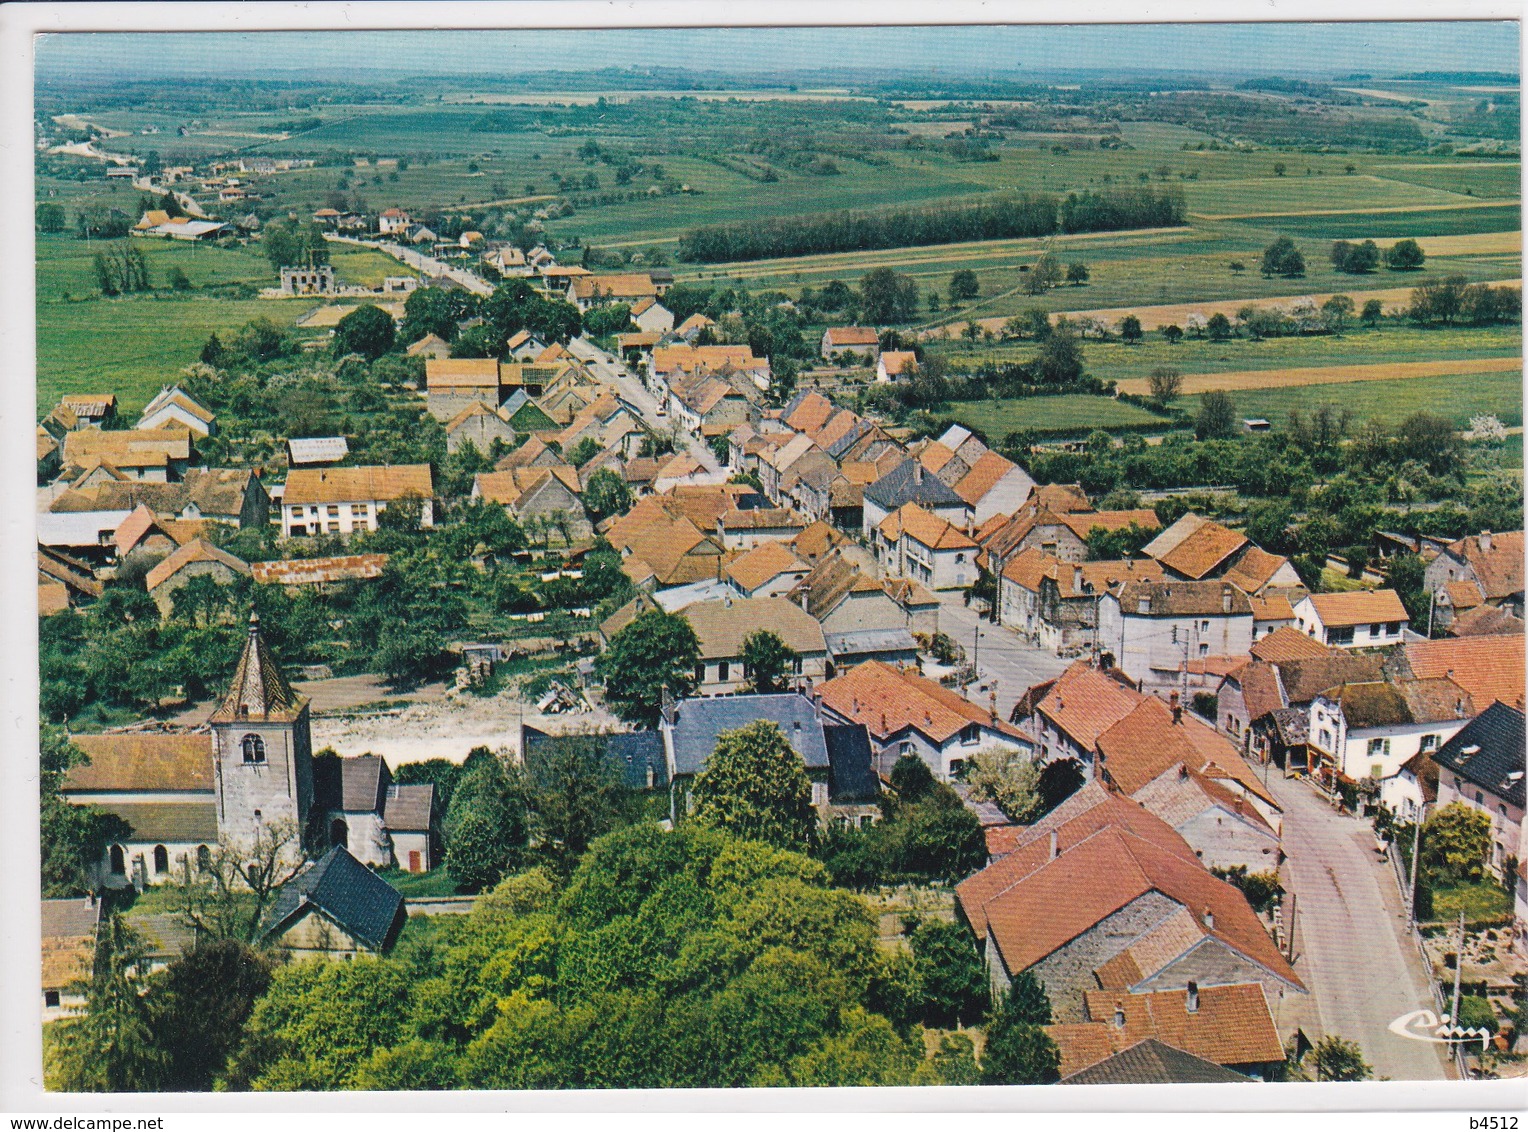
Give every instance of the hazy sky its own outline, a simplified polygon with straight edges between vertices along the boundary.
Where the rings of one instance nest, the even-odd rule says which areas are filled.
[[[1085,68],[1224,72],[1337,73],[1352,71],[1459,70],[1518,70],[1518,29],[1510,22],[1262,24],[1018,27],[635,30],[261,33],[67,34],[44,37],[38,47],[38,69],[86,76],[259,75],[300,72],[337,74],[364,80],[405,74],[512,73],[516,71],[650,65],[749,73],[839,67],[985,73]]]

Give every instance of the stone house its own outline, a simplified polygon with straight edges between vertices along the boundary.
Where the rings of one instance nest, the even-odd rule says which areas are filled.
[[[326,533],[348,534],[356,530],[377,530],[378,515],[390,505],[405,499],[417,500],[421,509],[420,522],[423,527],[433,527],[433,478],[429,464],[340,467],[323,469],[297,468],[289,472],[282,500],[282,530],[287,537],[310,536]]]
[[[1522,886],[1521,864],[1528,859],[1528,844],[1525,840],[1525,715],[1520,710],[1497,700],[1431,754],[1437,769],[1437,802],[1440,807],[1458,802],[1488,815],[1491,821],[1490,854],[1486,863],[1493,876],[1505,883],[1516,885],[1521,900]],[[1517,915],[1520,931],[1525,911],[1519,902]]]
[[[1409,616],[1395,591],[1391,589],[1310,594],[1293,606],[1296,624],[1300,631],[1331,647],[1342,648],[1379,647],[1401,643],[1409,624]]]
[[[793,670],[786,679],[820,681],[828,676],[828,653],[820,625],[798,605],[782,597],[762,597],[738,599],[726,598],[692,604],[679,613],[690,625],[700,644],[700,656],[696,668],[697,692],[703,696],[728,695],[743,691],[751,676],[742,660],[745,641],[757,631],[768,629],[798,655]]]
[[[1434,751],[1463,728],[1477,710],[1469,694],[1455,682],[1445,677],[1426,679],[1393,679],[1338,684],[1319,693],[1311,702],[1308,732],[1313,771],[1330,784],[1340,778],[1354,783],[1368,778],[1379,785],[1381,800],[1385,795],[1387,782],[1416,754]]]
[[[923,465],[913,458],[903,460],[890,471],[864,487],[862,499],[863,511],[861,534],[868,541],[873,541],[874,533],[887,518],[908,504],[916,504],[925,511],[963,529],[971,516],[970,505],[934,475],[926,473]]]
[[[1161,566],[1149,559],[1079,562],[1066,562],[1032,546],[1012,557],[996,580],[998,617],[1001,623],[1037,645],[1058,652],[1097,644],[1098,605],[1105,592],[1134,579],[1161,580]]]
[[[811,783],[811,802],[823,827],[833,824],[858,826],[872,823],[880,817],[880,782],[872,767],[870,742],[863,726],[839,723],[826,717],[812,700],[797,692],[764,695],[750,694],[711,699],[688,699],[666,706],[659,725],[670,785],[670,815],[676,819],[691,808],[693,783],[716,749],[719,736],[760,720],[773,721],[801,757]]]
[[[135,427],[139,430],[152,430],[168,428],[183,428],[201,436],[216,435],[216,417],[212,412],[189,395],[177,385],[164,387],[144,408]]]
[[[403,897],[353,856],[343,845],[335,845],[321,858],[280,889],[260,930],[261,945],[289,952],[296,959],[306,958],[349,959],[361,954],[388,952],[398,937],[408,917]]]
[[[535,518],[559,528],[567,527],[567,536],[571,541],[587,537],[592,533],[592,525],[583,507],[577,471],[568,465],[526,467],[476,474],[470,498],[502,505],[521,522]]]
[[[865,362],[875,361],[879,352],[879,337],[875,328],[851,326],[847,327],[830,327],[824,330],[820,343],[820,356],[825,360],[832,360],[837,354],[852,354]]]
[[[1502,609],[1521,620],[1524,612],[1524,540],[1522,531],[1495,533],[1483,531],[1448,544],[1426,567],[1424,587],[1434,601],[1433,615],[1435,622],[1446,628],[1459,616],[1484,606]]]
[[[508,447],[513,447],[518,437],[514,428],[499,411],[480,401],[465,408],[449,421],[445,427],[448,453],[455,453],[470,442],[480,454],[489,455],[495,440]]]
[[[1225,581],[1162,581],[1129,581],[1100,597],[1098,612],[1098,648],[1112,654],[1114,664],[1136,682],[1169,683],[1178,678],[1189,664],[1207,657],[1247,656],[1252,640],[1253,615],[1248,597]]]
[[[910,578],[933,590],[962,589],[974,585],[979,578],[976,563],[977,543],[965,532],[939,516],[910,502],[886,517],[876,528],[873,543],[878,561],[886,575]]]
[[[177,591],[194,577],[207,576],[222,586],[231,586],[241,577],[250,577],[251,572],[248,564],[201,538],[196,538],[175,550],[147,572],[144,579],[145,587],[159,609],[162,617],[168,618],[172,612]]]
[[[1128,798],[1072,798],[1020,835],[1020,844],[956,887],[957,916],[971,927],[982,946],[994,994],[1005,992],[1018,972],[1031,971],[1045,987],[1058,1024],[1088,1021],[1086,994],[1099,990],[1137,994],[1229,984],[1258,983],[1271,999],[1306,991],[1303,983],[1274,944],[1239,889],[1211,875],[1181,836]]]
[[[1019,730],[1001,720],[991,705],[985,709],[912,670],[873,660],[863,663],[818,686],[817,695],[827,716],[844,722],[864,724],[869,730],[878,774],[888,775],[898,758],[908,755],[922,759],[940,782],[958,778],[966,762],[981,749],[994,748],[1029,754],[1033,747]]]

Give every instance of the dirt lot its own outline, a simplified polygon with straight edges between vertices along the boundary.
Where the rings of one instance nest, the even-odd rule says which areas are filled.
[[[492,697],[447,694],[445,684],[430,684],[409,693],[390,694],[384,682],[373,675],[294,683],[294,689],[311,698],[313,709],[311,732],[314,751],[330,747],[342,755],[378,754],[394,769],[400,764],[440,757],[460,764],[474,746],[518,750],[521,722],[549,732],[577,730],[616,730],[621,726],[614,716],[602,710],[546,716],[508,691]],[[203,724],[216,704],[209,702],[190,707],[173,721],[185,727]],[[383,701],[407,701],[406,706],[355,714],[350,709]]]
[[[1180,394],[1190,395],[1219,390],[1228,391],[1413,378],[1520,370],[1523,363],[1520,357],[1462,358],[1412,362],[1259,370],[1185,375]],[[1126,379],[1117,383],[1121,392],[1143,395],[1149,393],[1147,379]]]

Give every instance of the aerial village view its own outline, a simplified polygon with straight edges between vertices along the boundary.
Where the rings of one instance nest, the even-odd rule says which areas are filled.
[[[1528,1075],[1528,842],[1526,838],[1519,29],[1502,23],[1341,27],[838,29],[776,51],[770,32],[349,33],[44,37],[35,78],[36,548],[41,728],[42,1080],[58,1092],[544,1089],[1478,1080]]]

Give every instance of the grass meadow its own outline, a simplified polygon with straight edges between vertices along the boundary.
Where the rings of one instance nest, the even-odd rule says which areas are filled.
[[[1358,419],[1380,419],[1394,424],[1415,411],[1425,411],[1445,416],[1463,428],[1475,414],[1492,413],[1510,427],[1523,424],[1523,380],[1520,372],[1502,372],[1308,386],[1236,391],[1230,395],[1240,416],[1260,417],[1277,422],[1285,420],[1291,410],[1307,411],[1323,402],[1351,410]],[[1180,399],[1179,406],[1194,412],[1200,398],[1193,396]]]
[[[1027,430],[1054,433],[1085,433],[1096,429],[1135,428],[1161,423],[1164,428],[1172,427],[1171,422],[1140,407],[1106,397],[1070,394],[1068,395],[952,403],[948,412],[941,414],[983,430],[987,436],[998,439],[1010,431]]]

